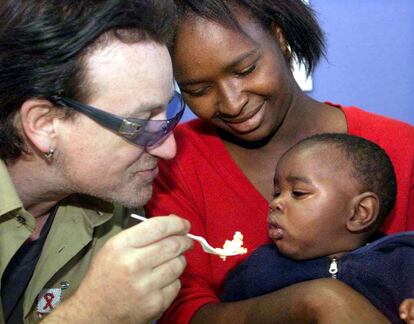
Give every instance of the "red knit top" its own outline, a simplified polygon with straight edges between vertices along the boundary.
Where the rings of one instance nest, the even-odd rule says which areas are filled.
[[[153,197],[146,209],[148,215],[166,215],[174,213],[191,221],[191,233],[205,237],[214,246],[222,246],[226,239],[232,239],[234,232],[239,230],[244,236],[244,245],[250,252],[268,241],[267,224],[268,203],[238,167],[217,135],[213,126],[197,119],[180,125],[175,132],[179,152],[174,160],[160,162],[160,174],[155,183]],[[383,227],[384,232],[391,233],[414,229],[414,127],[408,124],[364,111],[354,107],[339,107],[345,112],[349,133],[369,139],[383,147],[390,157],[394,165],[397,177],[398,192],[396,206]],[[181,279],[182,287],[178,297],[160,321],[164,323],[188,323],[195,312],[206,303],[217,303],[222,283],[229,271],[248,255],[226,258],[225,262],[215,255],[205,254],[196,243],[194,249],[186,253],[188,265]]]

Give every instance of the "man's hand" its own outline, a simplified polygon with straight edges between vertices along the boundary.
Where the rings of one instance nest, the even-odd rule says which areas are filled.
[[[190,226],[188,222],[176,216],[151,218],[120,233],[109,240],[93,260],[87,274],[75,294],[48,316],[45,321],[54,321],[84,323],[144,323],[156,318],[170,305],[176,296],[181,286],[178,278],[184,270],[186,263],[182,253],[192,246],[192,241],[185,235],[188,231]]]

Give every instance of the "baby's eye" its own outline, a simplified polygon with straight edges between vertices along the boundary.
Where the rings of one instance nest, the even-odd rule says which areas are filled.
[[[295,198],[302,198],[306,197],[309,193],[309,192],[297,190],[293,190],[295,191],[292,191],[292,196]]]
[[[274,197],[272,198],[277,198],[280,194],[280,190],[276,189],[278,190],[275,189],[272,195]]]

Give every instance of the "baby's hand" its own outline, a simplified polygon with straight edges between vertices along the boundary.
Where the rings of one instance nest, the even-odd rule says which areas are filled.
[[[403,301],[403,302],[400,306],[399,310],[400,314],[400,318],[409,324],[414,324],[414,298],[410,298]]]

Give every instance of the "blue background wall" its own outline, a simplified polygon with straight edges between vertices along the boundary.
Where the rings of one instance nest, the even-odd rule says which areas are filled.
[[[363,109],[405,121],[414,125],[414,0],[310,0],[311,6],[316,10],[322,27],[326,34],[327,48],[327,58],[320,62],[313,74],[313,90],[308,94],[318,100],[357,106]],[[194,117],[191,112],[186,111],[184,121]]]

